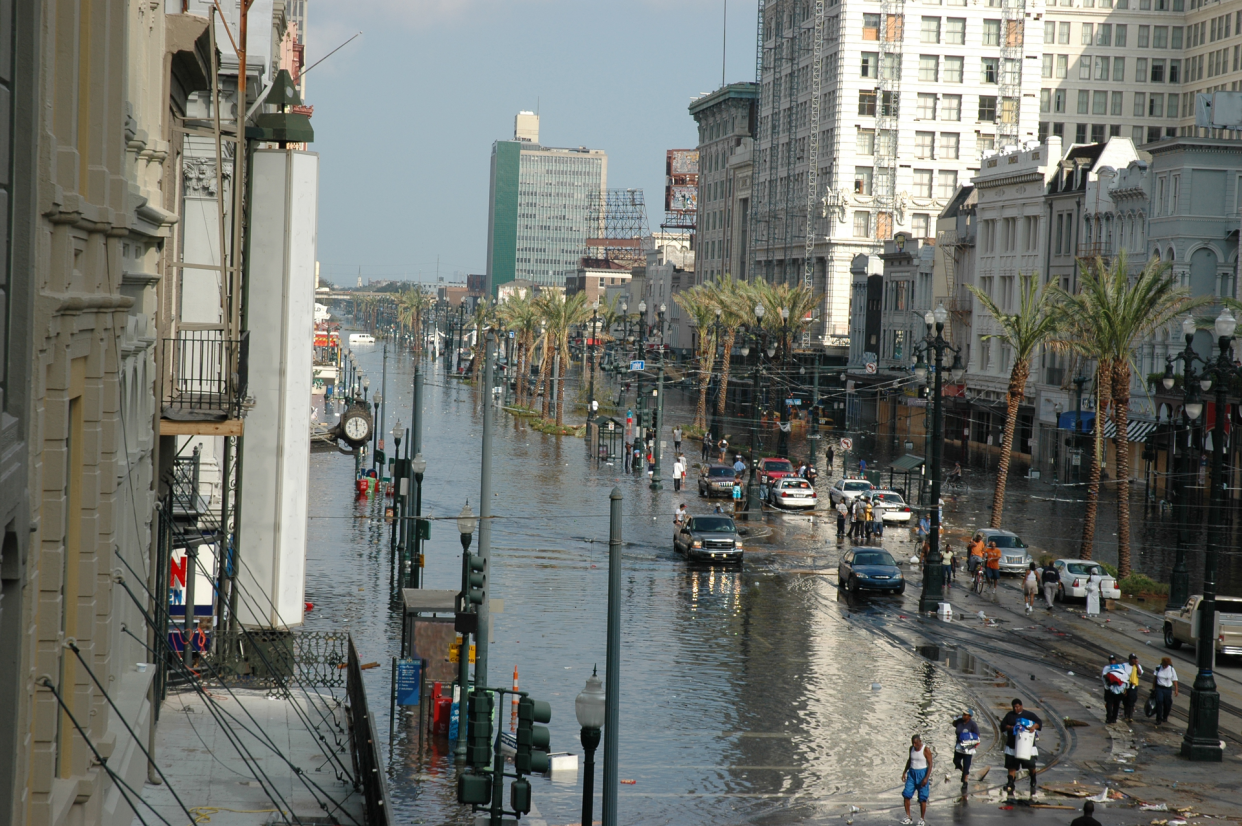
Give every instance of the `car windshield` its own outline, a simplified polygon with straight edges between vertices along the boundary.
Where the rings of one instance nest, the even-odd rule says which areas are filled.
[[[893,493],[877,493],[872,497],[886,503],[896,504],[899,505],[904,504],[904,500],[897,494]]]
[[[1103,573],[1099,566],[1087,563],[1079,562],[1072,562],[1067,564],[1067,572],[1071,574],[1080,575],[1102,574]]]
[[[1002,534],[993,534],[984,537],[986,542],[993,542],[1000,549],[1022,549],[1026,547],[1019,537]]]
[[[796,479],[792,480],[782,480],[780,487],[783,489],[809,489],[810,485],[806,480],[800,479]]]
[[[708,476],[712,478],[731,478],[735,475],[734,470],[730,467],[711,467],[708,471]]]
[[[854,565],[873,565],[896,566],[892,556],[887,551],[868,551],[855,553]]]
[[[791,464],[788,460],[774,459],[768,459],[763,461],[763,467],[765,471],[785,472],[792,473],[793,469]]]
[[[710,516],[692,518],[690,524],[690,530],[700,532],[717,532],[732,533],[736,532],[735,524],[732,519],[728,517]]]
[[[861,491],[870,490],[872,487],[871,483],[866,481],[848,481],[844,483],[844,490],[849,491]]]

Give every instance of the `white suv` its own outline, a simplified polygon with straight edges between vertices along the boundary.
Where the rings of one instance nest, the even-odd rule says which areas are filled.
[[[864,479],[840,479],[829,490],[830,503],[835,506],[841,502],[850,502],[862,494],[872,491],[874,487],[870,482]]]

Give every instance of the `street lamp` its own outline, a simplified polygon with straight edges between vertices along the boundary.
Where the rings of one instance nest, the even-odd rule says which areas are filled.
[[[645,300],[640,300],[638,306],[639,316],[640,316],[637,333],[637,359],[645,361],[646,356],[645,349],[645,342],[647,331],[647,324],[646,320],[647,306]],[[639,430],[644,430],[647,426],[646,410],[647,406],[647,401],[643,391],[643,377],[645,370],[645,362],[643,370],[638,372],[636,379],[636,404],[639,408],[637,412]],[[644,448],[646,441],[646,433],[644,433]]]
[[[1089,380],[1088,376],[1080,374],[1072,380],[1076,389],[1076,408],[1073,441],[1075,451],[1074,455],[1080,463],[1074,466],[1073,478],[1076,483],[1080,478],[1081,456],[1082,409],[1083,387]]]
[[[366,397],[369,391],[370,383],[369,378],[364,378],[362,383],[363,385],[363,390],[364,402],[366,399]]]
[[[943,360],[946,352],[955,353],[950,370],[954,383],[960,383],[965,371],[960,354],[960,348],[954,347],[943,335],[948,317],[948,313],[942,304],[925,315],[926,335],[923,342],[914,349],[920,360],[915,372],[925,377],[928,369],[921,357],[934,354],[933,417],[931,432],[931,458],[930,549],[925,558],[923,576],[923,587],[919,605],[920,612],[935,612],[943,596],[943,562],[940,550],[940,508],[941,464],[943,449],[943,401],[942,390],[944,369]]]
[[[759,376],[764,343],[762,324],[766,310],[762,303],[757,303],[753,310],[756,321],[752,334],[756,350],[756,359],[752,379],[750,459],[751,465],[747,488],[747,520],[749,521],[751,514],[761,509],[757,472],[759,401]],[[749,348],[744,346],[741,352],[745,358]]]
[[[472,511],[467,500],[465,505],[457,517],[456,522],[459,531],[462,550],[462,585],[459,597],[460,607],[462,611],[468,608],[467,595],[469,591],[469,551],[474,532],[479,521]],[[458,680],[461,702],[464,706],[469,684],[469,634],[463,630],[461,645],[459,649],[459,661]],[[459,760],[465,758],[467,751],[467,726],[459,724],[458,739],[454,749],[454,754]],[[464,716],[459,715],[459,720],[464,721]]]
[[[662,490],[661,473],[661,458],[660,431],[663,424],[663,391],[664,369],[664,321],[666,310],[666,305],[661,303],[658,310],[658,318],[660,342],[659,349],[657,387],[653,394],[655,398],[653,414],[653,434],[654,466],[652,480],[649,486],[652,490]]]
[[[590,334],[588,345],[590,364],[589,383],[588,422],[594,421],[595,413],[593,404],[594,400],[595,362],[595,345],[597,318],[597,314],[599,306],[599,301],[597,297],[592,306],[592,312]]]
[[[1054,485],[1059,480],[1060,464],[1060,452],[1061,440],[1058,435],[1056,439],[1056,447],[1054,463]],[[1055,428],[1059,431],[1061,418],[1063,411],[1063,403],[1057,402],[1054,406],[1055,424]]]
[[[584,772],[582,813],[581,824],[593,824],[593,794],[595,766],[594,755],[601,738],[601,730],[604,726],[606,697],[600,680],[597,675],[597,669],[593,669],[593,674],[587,678],[585,689],[575,697],[575,708],[577,720],[581,728],[581,739],[584,749]]]
[[[1186,492],[1185,480],[1191,469],[1186,458],[1176,451],[1177,432],[1174,426],[1174,455],[1175,465],[1173,472],[1174,487],[1172,493],[1175,511],[1174,516],[1177,527],[1177,537],[1174,563],[1170,577],[1170,588],[1167,608],[1175,610],[1184,606],[1189,596],[1189,576],[1184,537],[1186,524],[1190,521],[1188,496]],[[1181,353],[1167,357],[1165,374],[1162,378],[1162,385],[1166,391],[1172,390],[1176,384],[1173,369],[1173,363],[1180,360],[1183,364],[1183,422],[1187,434],[1203,410],[1195,385],[1194,361],[1198,358],[1192,346],[1196,330],[1196,322],[1188,315],[1181,324],[1186,348]]]
[[[411,461],[411,468],[413,472],[416,484],[415,493],[415,515],[413,546],[413,563],[410,578],[410,588],[421,588],[421,570],[423,566],[422,544],[423,530],[423,521],[421,517],[421,500],[422,486],[427,463],[422,453],[418,452]]]
[[[392,523],[390,534],[390,550],[394,563],[404,555],[404,546],[398,542],[399,533],[403,538],[404,526],[402,517],[403,497],[399,482],[394,491],[394,519]],[[402,425],[398,417],[392,432],[394,443],[394,457],[400,458],[400,449],[401,437],[404,432]],[[400,574],[396,574],[393,579],[397,590],[395,596],[400,597],[400,585],[402,578]]]

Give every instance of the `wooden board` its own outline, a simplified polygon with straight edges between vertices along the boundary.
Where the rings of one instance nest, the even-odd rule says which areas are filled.
[[[178,421],[166,419],[160,419],[160,436],[243,436],[243,419],[233,419],[221,421]]]

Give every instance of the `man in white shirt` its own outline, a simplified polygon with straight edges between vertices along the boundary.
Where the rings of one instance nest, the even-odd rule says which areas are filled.
[[[1104,698],[1106,710],[1106,724],[1116,723],[1126,689],[1129,683],[1130,673],[1130,667],[1117,661],[1116,655],[1109,654],[1108,665],[1102,670],[1101,679],[1104,685]]]
[[[678,426],[674,427],[672,432],[674,443],[674,449],[676,452],[680,452],[683,432],[679,424]]]
[[[674,461],[672,470],[674,487],[674,491],[680,491],[682,486],[682,480],[685,468],[681,458],[679,457]]]
[[[688,517],[688,511],[686,503],[682,503],[675,512],[674,517],[674,521],[675,527],[679,528],[686,523],[685,522]]]

